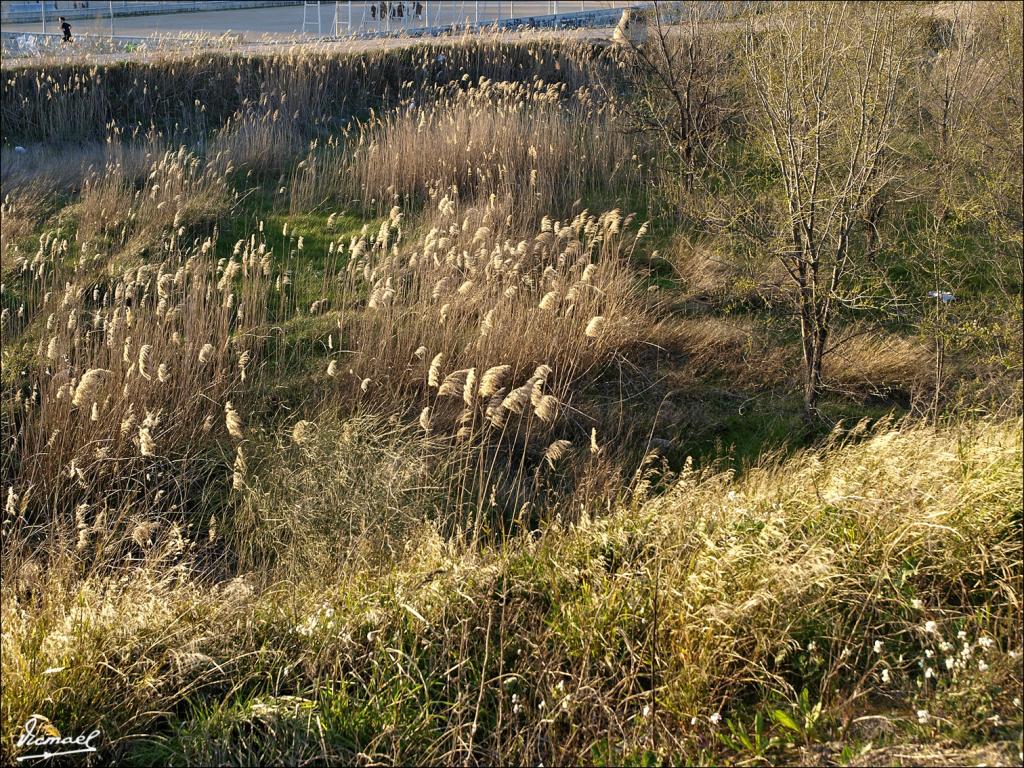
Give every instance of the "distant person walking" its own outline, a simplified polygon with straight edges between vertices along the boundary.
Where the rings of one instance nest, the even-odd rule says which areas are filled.
[[[72,42],[71,26],[67,21],[65,17],[61,16],[59,18],[60,24],[63,34],[62,42],[67,43]]]

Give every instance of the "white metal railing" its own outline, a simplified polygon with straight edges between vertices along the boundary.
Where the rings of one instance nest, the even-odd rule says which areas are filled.
[[[350,34],[360,37],[390,36],[396,34],[425,35],[460,29],[472,30],[493,26],[504,28],[520,26],[580,26],[614,24],[623,8],[648,5],[644,2],[596,2],[590,0],[473,0],[406,0],[402,2],[370,2],[355,5],[347,28]]]
[[[628,6],[634,3],[590,0],[392,0],[371,0],[367,2],[353,2],[349,0],[337,0],[333,5],[333,21],[330,28],[333,37],[348,34],[389,34],[404,32],[421,32],[432,28],[500,23],[522,18],[607,11]],[[303,3],[303,33],[317,27],[315,6],[330,4],[313,1]]]

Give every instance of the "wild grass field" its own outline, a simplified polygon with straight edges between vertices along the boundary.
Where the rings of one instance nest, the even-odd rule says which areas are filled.
[[[740,4],[716,20],[664,2],[646,16],[646,41],[459,38],[358,53],[312,45],[258,55],[194,52],[135,62],[3,62],[0,108],[2,207],[2,632],[0,722],[4,763],[33,753],[19,738],[34,716],[37,736],[99,733],[96,752],[65,760],[133,765],[378,764],[416,765],[1019,764],[1022,754],[1022,24],[1020,4]]]

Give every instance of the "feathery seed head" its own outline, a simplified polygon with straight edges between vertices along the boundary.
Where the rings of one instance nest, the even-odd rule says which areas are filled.
[[[155,451],[155,442],[152,437],[149,426],[140,426],[138,433],[139,446],[141,455],[146,457],[153,456]]]
[[[475,400],[477,382],[476,367],[468,369],[462,393],[463,399],[467,406],[472,406]]]
[[[538,305],[539,308],[546,311],[553,311],[557,307],[559,295],[557,290],[552,290],[546,293],[545,293]]]
[[[313,423],[307,420],[301,420],[294,425],[291,434],[293,442],[300,445],[305,443],[312,437],[314,428]]]
[[[503,408],[516,414],[522,414],[524,409],[530,402],[530,395],[532,387],[532,382],[528,382],[527,384],[512,390],[504,399],[501,404]]]
[[[479,392],[482,397],[489,397],[499,390],[507,377],[511,372],[511,365],[498,365],[490,368],[486,371],[481,379]]]
[[[230,436],[236,439],[242,439],[243,434],[241,417],[235,409],[231,401],[225,402],[225,423]]]
[[[467,380],[470,369],[462,369],[450,373],[445,379],[438,391],[438,396],[462,396]]]
[[[236,458],[233,465],[232,482],[233,489],[241,491],[244,487],[244,482],[247,469],[247,465],[242,446],[236,447]]]
[[[571,441],[563,439],[551,443],[544,453],[544,458],[553,469],[556,463],[568,452],[571,447]]]
[[[546,423],[551,423],[554,419],[557,411],[558,401],[553,395],[544,395],[535,406],[535,415]]]
[[[97,369],[89,369],[80,379],[75,389],[72,399],[72,405],[79,407],[91,401],[95,400],[95,396],[104,379],[110,372],[109,370],[96,368]]]
[[[585,335],[590,338],[598,338],[604,331],[606,324],[606,318],[599,315],[591,318],[585,330]]]
[[[147,380],[151,380],[151,375],[148,370],[151,363],[152,349],[152,345],[146,344],[140,347],[138,358],[138,370],[141,376]]]
[[[440,368],[443,357],[443,353],[438,353],[432,360],[428,372],[428,386],[437,388],[440,384]]]

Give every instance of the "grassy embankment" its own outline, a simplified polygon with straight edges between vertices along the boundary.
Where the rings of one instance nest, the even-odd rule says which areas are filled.
[[[1021,509],[1018,333],[1000,320],[1017,312],[983,264],[960,312],[990,306],[969,346],[949,355],[945,377],[958,385],[933,426],[911,417],[931,405],[929,335],[910,317],[880,321],[831,360],[825,422],[809,430],[800,417],[799,346],[771,269],[756,270],[728,238],[668,217],[651,146],[618,128],[619,106],[594,97],[594,82],[611,71],[595,48],[541,42],[525,45],[459,44],[359,56],[208,57],[112,67],[4,71],[4,350],[3,733],[13,734],[30,713],[41,713],[66,733],[102,728],[104,754],[140,764],[325,760],[637,763],[769,759],[879,760],[888,744],[953,758],[983,744],[999,760],[1020,751]],[[965,263],[979,244],[962,236]]]

